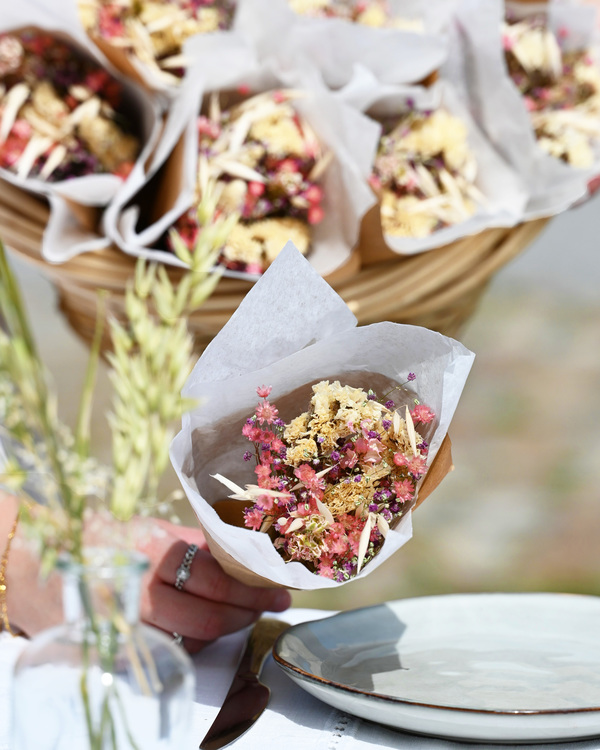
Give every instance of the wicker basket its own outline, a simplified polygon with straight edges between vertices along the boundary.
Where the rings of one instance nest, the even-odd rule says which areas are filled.
[[[503,266],[527,247],[547,223],[548,219],[540,219],[509,229],[491,229],[431,251],[411,256],[401,256],[367,265],[358,263],[342,274],[329,280],[331,284],[354,312],[361,325],[383,320],[420,325],[453,337],[457,337],[475,309],[492,276]],[[17,255],[34,264],[52,281],[58,290],[60,307],[73,329],[89,343],[94,331],[98,289],[106,289],[111,293],[107,305],[109,311],[119,316],[123,309],[125,284],[134,271],[135,259],[115,248],[84,254],[62,264],[50,264],[42,258],[40,248],[49,209],[44,201],[0,181],[0,237]],[[189,324],[195,337],[198,351],[205,347],[227,321],[252,285],[248,282],[224,278],[202,308],[191,316]],[[172,267],[168,272],[175,281],[181,272]],[[363,232],[361,238],[363,250],[368,241]]]

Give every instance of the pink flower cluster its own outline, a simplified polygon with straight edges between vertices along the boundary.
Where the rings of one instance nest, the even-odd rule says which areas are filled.
[[[416,431],[414,425],[432,426],[435,416],[430,408],[414,399],[414,408],[399,409],[392,400],[379,401],[374,393],[323,381],[313,388],[314,395],[308,411],[286,424],[279,416],[278,407],[267,399],[272,388],[263,386],[256,390],[262,400],[242,428],[242,433],[255,447],[243,455],[246,461],[255,457],[257,485],[248,485],[246,499],[251,500],[245,510],[245,524],[248,528],[269,533],[274,544],[286,561],[301,561],[317,574],[341,582],[351,579],[381,548],[387,531],[415,503],[418,483],[427,471],[428,444]]]

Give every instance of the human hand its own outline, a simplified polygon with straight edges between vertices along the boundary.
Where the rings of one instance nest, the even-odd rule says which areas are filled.
[[[174,525],[162,520],[149,519],[142,522],[148,526],[148,534],[136,534],[136,547],[150,559],[150,568],[144,579],[141,601],[141,616],[144,621],[170,634],[182,634],[184,647],[193,654],[215,639],[243,628],[256,621],[263,611],[281,612],[291,605],[290,593],[284,589],[249,587],[225,573],[209,551],[203,535],[199,529]],[[196,544],[198,549],[191,563],[190,576],[179,591],[175,586],[177,571],[190,544]]]

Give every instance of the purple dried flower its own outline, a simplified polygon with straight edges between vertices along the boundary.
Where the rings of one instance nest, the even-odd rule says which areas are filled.
[[[395,407],[395,403],[393,400],[389,400],[385,402],[385,406],[390,410],[394,409]]]
[[[245,461],[250,461],[252,457],[252,455],[250,451],[246,451],[243,455],[244,462]]]
[[[390,430],[388,429],[392,426],[392,422],[390,420],[384,419],[383,421],[382,419],[382,424],[385,430]]]
[[[332,461],[337,463],[340,460],[341,456],[339,452],[337,451],[332,451],[331,455],[330,453],[330,458]]]
[[[416,377],[415,373],[411,372],[409,372],[407,378],[408,381],[413,381],[417,378]]]

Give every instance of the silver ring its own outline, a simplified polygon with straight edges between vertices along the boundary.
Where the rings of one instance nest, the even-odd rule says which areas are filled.
[[[183,636],[175,632],[173,632],[173,641],[175,645],[179,646],[181,645],[183,640]]]
[[[176,573],[176,577],[174,585],[177,590],[182,590],[185,583],[191,576],[191,565],[194,557],[198,549],[197,545],[191,543],[188,547],[184,556],[183,560]]]

